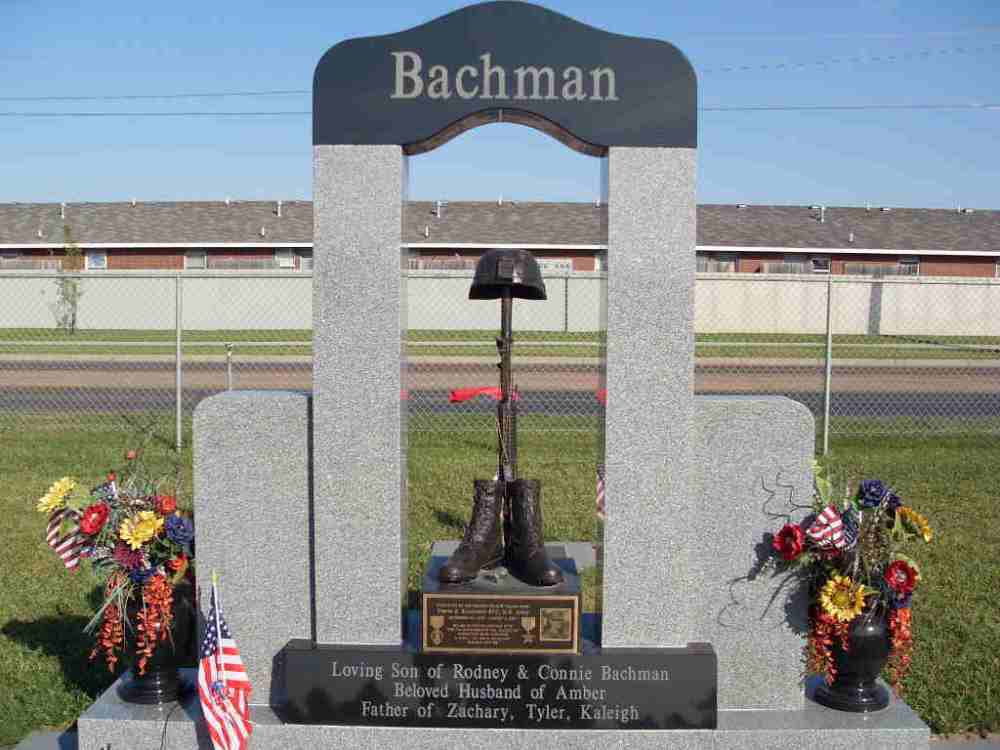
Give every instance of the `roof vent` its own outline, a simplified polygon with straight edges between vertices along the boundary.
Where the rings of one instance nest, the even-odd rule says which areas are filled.
[[[42,228],[37,229],[37,236],[38,238],[42,238],[44,237],[44,233]]]
[[[850,233],[849,231],[848,243],[853,244],[855,240],[854,232],[852,231]]]
[[[136,198],[132,198],[130,202],[132,207],[136,207],[137,203],[137,199]]]
[[[276,204],[276,216],[281,219],[282,213],[282,201],[278,200]]]
[[[225,204],[227,207],[230,206],[231,202],[230,198],[226,197],[228,198],[225,198]]]
[[[443,207],[448,205],[448,201],[437,200],[435,207],[435,215],[437,218],[441,218],[443,214]]]
[[[502,206],[503,204],[503,195],[501,194],[498,199],[498,203],[497,204],[498,206]]]
[[[429,225],[425,225],[423,234],[425,238],[429,238]]]
[[[744,203],[741,203],[736,206],[740,210],[744,210],[748,208],[748,204]]]
[[[869,213],[872,207],[870,202],[866,202],[865,207],[865,211]]]
[[[959,212],[963,214],[969,214],[974,213],[974,209],[970,208],[963,208],[959,207]]]
[[[60,206],[60,215],[61,219],[65,219],[66,217],[66,203],[61,201]]]
[[[262,226],[259,233],[261,237],[265,237],[266,235],[266,227]]]
[[[892,210],[891,207],[884,206],[880,208],[881,213],[882,212],[889,212]]]
[[[601,204],[601,200],[600,198],[596,198],[594,203],[595,207],[600,208]]]

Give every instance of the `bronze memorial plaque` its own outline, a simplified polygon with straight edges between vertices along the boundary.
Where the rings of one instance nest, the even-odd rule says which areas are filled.
[[[424,593],[422,617],[422,651],[428,653],[579,653],[580,597],[574,594],[556,595],[519,595],[475,594],[463,593]]]

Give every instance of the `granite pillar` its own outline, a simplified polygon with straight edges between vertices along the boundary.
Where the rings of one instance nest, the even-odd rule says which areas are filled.
[[[693,640],[692,615],[701,595],[690,573],[691,542],[686,526],[696,499],[692,491],[690,442],[693,414],[694,341],[693,327],[696,155],[694,149],[628,148],[611,147],[606,164],[608,211],[608,272],[606,370],[607,396],[605,448],[607,520],[604,543],[604,607],[603,644],[608,647],[681,646]]]
[[[401,253],[402,201],[406,186],[406,161],[399,146],[314,146],[314,369],[313,373],[314,417],[313,439],[316,608],[316,639],[324,643],[388,645],[401,642],[401,606],[406,574],[406,456],[404,382],[405,281]]]
[[[683,527],[689,549],[689,588],[698,595],[689,612],[696,638],[713,644],[718,657],[718,704],[720,709],[803,709],[802,654],[806,629],[807,599],[801,575],[779,576],[760,572],[760,566],[771,554],[769,535],[786,523],[803,519],[811,503],[815,426],[812,414],[802,404],[783,397],[699,397],[695,397],[695,424],[690,439],[693,472],[689,478],[698,509],[685,517]],[[663,560],[664,570],[674,577],[669,560]]]
[[[278,654],[293,632],[303,637],[311,636],[309,450],[310,420],[308,395],[290,392],[230,391],[202,400],[194,412],[194,504],[197,538],[197,555],[202,615],[209,616],[211,571],[220,574],[220,596],[228,625],[236,638],[254,691],[252,701],[259,704],[280,703],[284,696],[283,673]]]

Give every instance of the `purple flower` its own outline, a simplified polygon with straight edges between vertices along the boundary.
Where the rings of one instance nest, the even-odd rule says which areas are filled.
[[[912,598],[912,591],[903,595],[894,595],[890,597],[889,602],[891,609],[904,609],[910,607]]]
[[[180,545],[190,544],[194,537],[194,530],[193,525],[190,520],[182,516],[176,515],[172,515],[166,519],[165,526],[167,537],[172,541]]]
[[[890,490],[886,498],[886,504],[890,514],[895,514],[895,512],[902,504],[901,498]]]
[[[145,568],[141,567],[132,570],[129,574],[129,576],[134,583],[142,585],[157,572],[157,569],[152,567]]]
[[[863,508],[874,508],[878,507],[890,492],[881,480],[873,479],[861,481],[858,493],[858,498]]]
[[[112,554],[113,559],[121,566],[131,571],[140,568],[143,564],[144,560],[142,552],[138,550],[131,550],[127,545],[119,543],[115,548]]]

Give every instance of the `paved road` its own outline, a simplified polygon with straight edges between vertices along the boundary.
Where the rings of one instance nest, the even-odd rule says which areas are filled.
[[[937,363],[911,365],[873,360],[860,364],[854,362],[834,367],[832,413],[839,417],[906,417],[979,418],[1000,417],[1000,368],[987,366],[944,367]],[[173,409],[174,370],[171,363],[162,361],[95,361],[0,360],[0,413],[35,409],[110,412],[138,412]],[[823,368],[812,363],[744,360],[732,363],[699,360],[696,366],[696,392],[704,394],[783,394],[803,403],[816,415],[822,411]],[[524,395],[521,405],[522,413],[590,415],[602,413],[595,394],[600,386],[600,370],[592,365],[555,360],[517,367],[516,380]],[[434,414],[491,412],[493,402],[484,398],[458,405],[448,404],[448,391],[455,387],[496,386],[496,366],[491,363],[437,360],[410,366],[410,405],[415,411]],[[238,364],[233,371],[234,388],[250,388],[310,390],[313,382],[310,362],[267,361]],[[185,408],[190,409],[201,399],[226,388],[226,367],[219,362],[188,362],[183,373]]]
[[[911,391],[874,391],[834,393],[831,404],[833,417],[895,418],[906,417],[978,419],[993,417],[1000,418],[1000,392],[978,394],[958,391],[915,392]],[[173,410],[173,389],[120,387],[69,387],[55,391],[50,388],[0,388],[0,413],[52,410],[86,413],[135,413]],[[524,391],[518,408],[524,417],[533,414],[591,416],[603,413],[603,408],[593,392],[574,390]],[[485,396],[460,404],[449,404],[448,390],[410,390],[409,405],[414,414],[463,414],[492,413],[495,401]],[[822,412],[823,400],[821,391],[784,391],[771,395],[784,395],[804,404],[818,417]],[[202,399],[221,389],[190,388],[184,390],[184,409],[189,412]],[[721,395],[726,392],[712,392],[704,395]]]

